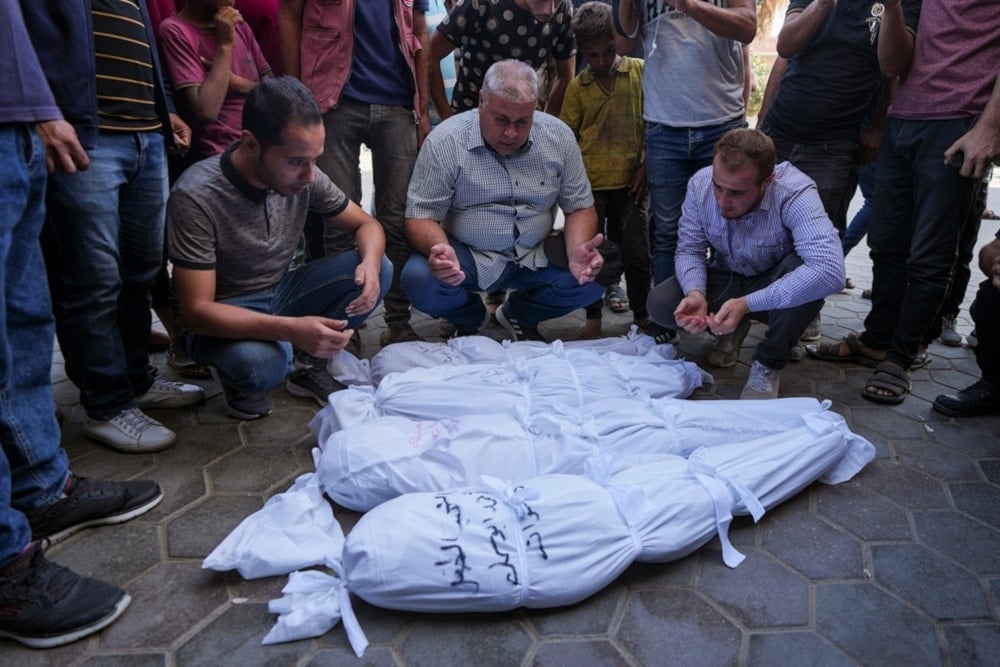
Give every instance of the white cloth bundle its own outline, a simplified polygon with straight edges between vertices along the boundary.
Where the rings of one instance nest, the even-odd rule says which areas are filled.
[[[394,416],[382,417],[334,432],[321,442],[316,471],[328,496],[340,505],[358,511],[366,511],[380,503],[405,493],[448,490],[476,483],[482,475],[521,480],[552,473],[584,474],[588,459],[604,455],[617,458],[643,454],[688,454],[698,448],[751,440],[762,435],[776,434],[805,425],[804,415],[825,414],[828,405],[807,397],[754,402],[742,401],[694,402],[675,399],[644,400],[616,398],[589,404],[580,409],[561,408],[548,415],[527,415],[523,409],[513,414],[478,414],[431,421],[416,421]],[[831,414],[831,418],[843,422],[839,415]]]
[[[531,414],[550,412],[562,406],[576,408],[607,397],[645,394],[655,397],[686,397],[712,378],[690,362],[664,359],[656,354],[633,358],[612,352],[596,353],[585,350],[571,350],[553,343],[546,352],[523,357],[501,364],[474,364],[415,369],[386,376],[377,388],[356,386],[332,394],[328,405],[317,413],[310,426],[321,443],[335,431],[386,415],[395,415],[417,420],[436,420],[477,413],[511,413],[523,407]]]
[[[875,457],[875,448],[823,414],[810,414],[800,428],[754,440],[698,448],[687,457],[663,456],[660,461],[650,461],[648,456],[640,465],[631,465],[636,459],[598,459],[591,463],[591,476],[619,495],[628,495],[631,511],[625,516],[640,538],[643,548],[637,560],[647,562],[666,562],[686,556],[719,534],[724,562],[732,568],[744,560],[728,541],[728,528],[734,515],[751,515],[757,522],[765,511],[790,498],[818,479],[848,480]],[[639,490],[646,501],[638,504],[632,494]],[[612,465],[620,470],[611,475]]]
[[[348,386],[360,384],[378,385],[386,375],[396,372],[404,372],[413,368],[431,368],[443,365],[459,365],[485,363],[494,364],[509,362],[521,357],[546,352],[550,346],[546,343],[529,341],[500,343],[486,336],[466,336],[439,343],[431,343],[420,341],[392,344],[379,351],[369,362],[344,352],[331,358],[328,368],[333,376]],[[652,337],[639,333],[634,324],[626,336],[580,341],[555,341],[551,344],[572,349],[582,349],[599,353],[612,351],[622,355],[641,356],[654,353],[666,359],[676,359],[676,351],[672,345],[658,345]]]

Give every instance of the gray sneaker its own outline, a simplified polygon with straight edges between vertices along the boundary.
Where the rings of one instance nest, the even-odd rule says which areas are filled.
[[[108,420],[85,418],[84,429],[87,436],[120,451],[130,453],[143,453],[160,451],[168,448],[176,443],[176,434],[158,421],[149,417],[137,407],[125,410]]]
[[[204,392],[201,387],[191,384],[155,379],[151,387],[143,394],[135,398],[137,406],[144,409],[149,408],[175,408],[188,406],[201,402],[204,398]]]
[[[213,366],[210,370],[213,378],[222,389],[225,395],[225,412],[236,419],[252,420],[267,416],[271,413],[273,406],[267,394],[262,392],[252,393],[243,392],[229,387],[223,382],[217,370]]]
[[[778,397],[780,382],[780,370],[772,369],[755,360],[751,367],[749,376],[740,396],[740,400],[749,400],[772,399]]]
[[[821,337],[820,324],[821,320],[821,316],[817,315],[811,323],[806,328],[800,338],[800,341],[807,342],[811,342],[819,340]]]
[[[712,348],[709,352],[707,360],[709,365],[718,368],[728,368],[735,365],[743,342],[749,331],[751,324],[749,317],[744,317],[733,332],[725,335],[717,336]]]
[[[286,388],[289,393],[295,396],[315,399],[322,407],[327,405],[329,395],[335,392],[346,388],[346,386],[335,379],[329,372],[325,365],[305,367],[294,370],[286,379]]]
[[[939,338],[942,343],[950,347],[961,347],[963,338],[961,334],[956,331],[956,316],[942,316],[942,329]]]

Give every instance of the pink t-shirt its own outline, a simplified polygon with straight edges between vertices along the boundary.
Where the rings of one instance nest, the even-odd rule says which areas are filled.
[[[176,91],[203,84],[217,51],[216,32],[214,28],[201,29],[175,15],[164,20],[160,27],[160,45]],[[198,157],[206,157],[220,153],[234,140],[239,138],[242,125],[242,114],[245,96],[227,93],[215,122],[205,124],[198,121],[183,102],[182,96],[177,96],[178,107],[195,134],[194,150]],[[250,28],[244,23],[236,25],[231,71],[238,76],[257,82],[271,70],[263,56]]]
[[[914,52],[909,70],[903,74],[892,102],[891,116],[909,119],[954,119],[982,114],[989,98],[1000,66],[1000,4],[995,0],[923,0],[916,36]]]

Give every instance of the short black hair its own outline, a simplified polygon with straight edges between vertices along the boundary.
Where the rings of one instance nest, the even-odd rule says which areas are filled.
[[[252,88],[246,99],[242,116],[243,129],[252,133],[261,146],[262,150],[282,143],[282,131],[291,124],[309,125],[322,124],[322,116],[310,90],[296,78],[289,76],[283,76],[276,78],[265,78]]]

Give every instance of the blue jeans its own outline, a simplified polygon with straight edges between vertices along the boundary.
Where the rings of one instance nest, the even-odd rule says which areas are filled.
[[[845,257],[854,247],[858,245],[868,232],[871,216],[874,191],[874,179],[875,169],[874,162],[865,165],[858,170],[857,185],[863,197],[863,204],[847,226],[844,236],[842,246]],[[853,193],[845,193],[844,200],[849,200]],[[848,201],[844,201],[845,208]]]
[[[289,317],[316,316],[347,320],[349,328],[357,328],[369,314],[347,317],[346,306],[361,293],[361,287],[354,284],[354,272],[361,259],[355,250],[309,262],[285,274],[279,282],[267,290],[225,299],[219,302],[263,313]],[[267,392],[281,383],[292,369],[292,348],[289,342],[222,338],[191,333],[182,327],[177,334],[180,342],[194,361],[214,367],[227,389],[246,394]],[[384,256],[380,270],[380,302],[388,287],[392,274],[392,265]]]
[[[67,456],[60,446],[60,431],[54,415],[50,378],[54,331],[48,287],[38,238],[43,223],[46,169],[44,148],[34,132],[33,125],[3,124],[0,128],[0,258],[3,268],[0,292],[0,470],[0,564],[22,551],[31,539],[31,528],[21,511],[41,507],[58,498],[68,477]]]
[[[50,178],[48,193],[49,224],[54,246],[49,257],[57,332],[66,364],[67,374],[81,391],[81,402],[91,418],[108,419],[134,404],[134,397],[145,392],[154,380],[148,369],[151,287],[163,259],[164,213],[168,187],[164,139],[158,132],[99,134],[97,147],[90,152],[90,169],[73,174],[56,173]]]
[[[794,347],[807,327],[821,311],[824,300],[820,299],[789,308],[750,313],[749,318],[769,324],[765,337],[758,345],[753,359],[772,369],[779,370],[784,368]],[[802,264],[802,260],[798,255],[790,254],[769,271],[753,276],[746,276],[713,266],[708,266],[706,287],[709,313],[716,313],[725,302],[760,290],[770,285]],[[651,290],[648,302],[649,313],[654,322],[668,329],[675,330],[679,328],[674,319],[674,311],[684,295],[676,278],[671,278]]]
[[[711,164],[713,159],[715,143],[728,131],[747,126],[743,117],[719,125],[693,128],[675,127],[649,122],[646,132],[647,174],[653,218],[652,247],[653,275],[655,285],[674,275],[674,256],[677,244],[678,225],[689,179],[696,171]]]
[[[583,308],[602,296],[604,287],[594,281],[580,285],[568,270],[551,265],[539,270],[531,270],[509,262],[499,280],[482,291],[515,290],[508,295],[508,304],[515,319],[530,327],[536,327],[540,322],[559,317],[579,308]],[[466,279],[457,286],[448,285],[434,276],[429,269],[426,256],[416,253],[409,258],[402,272],[403,286],[416,308],[434,317],[443,318],[455,324],[459,331],[472,331],[479,328],[486,316],[486,309],[478,293],[478,276],[473,257],[467,246],[449,237]]]
[[[981,183],[978,179],[961,177],[958,166],[946,164],[943,157],[945,150],[974,124],[975,118],[944,120],[905,120],[890,117],[887,123],[876,164],[875,193],[872,219],[868,237],[873,264],[872,305],[860,341],[874,349],[887,351],[886,359],[908,369],[917,354],[921,341],[932,327],[951,282],[962,230]]]
[[[362,144],[367,145],[371,152],[374,193],[372,213],[382,225],[386,238],[386,255],[396,268],[390,288],[385,297],[385,321],[388,327],[401,327],[410,321],[410,303],[399,282],[399,273],[413,251],[405,232],[405,211],[408,186],[417,154],[417,134],[413,111],[404,107],[369,104],[342,97],[337,106],[327,111],[323,117],[326,133],[324,154],[316,161],[321,170],[356,203],[362,204],[361,174],[359,168],[359,157]],[[324,255],[331,255],[353,248],[353,237],[328,225],[323,232]]]

